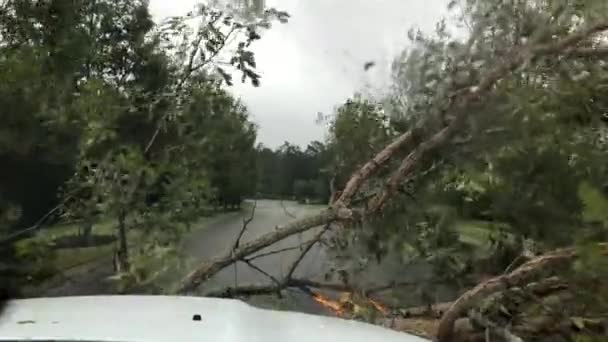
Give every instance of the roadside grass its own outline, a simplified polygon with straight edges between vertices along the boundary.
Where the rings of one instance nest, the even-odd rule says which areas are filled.
[[[112,244],[92,247],[74,248],[59,249],[55,251],[54,261],[53,263],[56,268],[63,271],[69,270],[79,266],[94,262],[106,257],[110,259],[114,249],[114,245]]]
[[[83,223],[79,222],[77,223],[61,223],[54,226],[43,229],[30,239],[36,239],[39,241],[44,241],[51,242],[56,239],[67,236],[75,236],[79,234]],[[114,235],[115,224],[112,220],[106,219],[102,219],[93,224],[92,233],[98,235]]]
[[[50,269],[57,270],[55,274],[40,284],[42,288],[58,283],[66,276],[84,275],[91,269],[101,262],[111,262],[116,243],[111,243],[86,247],[62,248],[53,248],[53,242],[64,237],[77,236],[81,233],[83,222],[73,222],[71,223],[61,223],[41,230],[34,236],[17,242],[16,247],[23,250],[31,250],[32,246],[45,246],[53,250],[52,257],[48,259]],[[116,221],[111,219],[101,219],[92,225],[92,235],[115,235]],[[202,216],[197,222],[192,224],[189,230],[183,229],[183,240],[191,234],[206,227],[208,221],[214,216]],[[137,229],[128,232],[129,244],[133,250],[139,242],[146,237],[146,232]],[[147,269],[163,269],[167,265],[163,265],[162,258],[157,255],[152,255],[145,264]],[[250,210],[251,206],[246,203],[242,208]],[[153,254],[162,253],[162,248]]]

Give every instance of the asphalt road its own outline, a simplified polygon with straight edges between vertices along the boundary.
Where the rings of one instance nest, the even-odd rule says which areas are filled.
[[[200,229],[188,237],[185,242],[185,253],[190,259],[200,261],[209,260],[230,250],[243,226],[243,220],[250,216],[250,210],[243,210],[239,212],[226,214],[213,218],[205,224],[205,228]],[[253,221],[249,223],[240,243],[245,243],[267,233],[274,231],[276,227],[305,216],[312,215],[322,210],[323,206],[303,205],[290,201],[257,200]],[[221,271],[202,285],[201,292],[237,285],[266,284],[272,284],[272,280],[267,276],[242,263],[230,266]],[[315,304],[309,296],[298,290],[290,290],[281,301],[272,296],[264,296],[252,299],[252,303],[262,306],[281,306],[288,309],[308,312],[321,313],[322,309]],[[302,277],[322,279],[324,272],[329,269],[328,255],[324,248],[316,244],[301,262],[295,272],[295,277]],[[255,265],[280,280],[287,272],[290,266],[302,252],[298,249],[262,257],[255,260]],[[270,246],[258,253],[262,253],[300,245],[313,237],[321,227],[296,235]],[[252,206],[250,200],[247,207]]]

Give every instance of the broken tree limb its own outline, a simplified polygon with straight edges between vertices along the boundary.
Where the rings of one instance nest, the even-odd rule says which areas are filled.
[[[564,286],[559,284],[559,278],[553,277],[537,282],[530,282],[537,276],[547,271],[560,266],[569,265],[574,261],[578,254],[576,248],[570,247],[556,250],[535,258],[525,263],[510,273],[492,278],[476,286],[459,297],[443,315],[439,324],[437,336],[439,342],[450,341],[453,333],[453,326],[455,321],[480,301],[498,292],[503,291],[515,287],[521,287],[526,284],[526,291],[539,292],[546,290],[558,289]],[[603,242],[596,245],[601,249],[603,255],[608,256],[608,243]]]
[[[387,163],[396,152],[405,146],[414,142],[419,131],[417,129],[413,129],[400,136],[387,146],[352,175],[341,194],[336,203],[340,202],[345,205],[349,205],[353,197],[358,191],[362,184],[374,174],[383,166]]]
[[[370,287],[368,290],[355,288],[351,285],[339,283],[328,283],[309,279],[295,278],[290,278],[277,284],[251,284],[227,288],[216,290],[212,290],[204,294],[205,296],[214,297],[228,298],[236,296],[245,296],[265,294],[272,294],[287,288],[311,288],[334,291],[341,292],[354,292],[370,294],[376,292],[377,289],[384,289],[401,285],[406,286],[405,283],[390,284]],[[432,308],[443,309],[447,309],[448,303],[443,303],[436,306]],[[413,308],[413,310],[426,310],[428,313],[428,306],[421,308]],[[415,311],[411,315],[417,315],[419,311]],[[409,282],[407,285],[411,285]]]
[[[285,206],[283,198],[282,200],[281,198],[280,203],[282,208],[285,214],[289,217],[293,219],[297,219],[297,216],[296,216],[292,213],[288,211],[287,207]]]
[[[292,264],[289,269],[285,277],[286,281],[292,278],[293,274],[300,263],[306,255],[316,243],[320,240],[324,233],[328,231],[331,227],[331,223],[328,223],[319,233],[315,235],[316,236],[305,245],[302,251],[296,260]]]
[[[608,24],[603,23],[573,34],[566,38],[550,44],[534,46],[526,46],[522,49],[514,52],[500,65],[493,69],[475,85],[457,90],[457,96],[452,97],[449,105],[441,111],[451,111],[454,116],[450,123],[425,141],[417,143],[421,130],[420,125],[398,137],[352,175],[341,193],[329,209],[320,214],[293,222],[274,232],[267,234],[236,249],[201,265],[183,279],[177,291],[179,293],[187,293],[197,288],[201,283],[227,266],[241,259],[289,236],[338,220],[351,220],[356,212],[349,206],[363,183],[389,162],[395,154],[409,144],[415,145],[401,165],[390,177],[383,190],[371,200],[369,214],[380,210],[402,182],[410,176],[424,157],[431,151],[443,145],[450,140],[461,125],[466,122],[468,106],[477,101],[495,86],[497,82],[514,70],[531,61],[537,56],[559,53],[574,46],[591,35],[608,29]]]
[[[183,294],[188,293],[194,290],[203,282],[224,268],[241,259],[288,237],[334,221],[340,217],[344,218],[348,213],[331,209],[328,209],[316,215],[298,220],[276,229],[274,232],[266,234],[250,242],[243,244],[233,251],[232,248],[223,255],[201,264],[184,278],[175,292],[179,294]]]
[[[524,264],[509,274],[498,276],[480,284],[460,296],[443,315],[439,324],[437,335],[438,341],[442,342],[451,340],[453,332],[453,328],[454,322],[481,300],[497,292],[506,290],[511,287],[518,286],[530,282],[531,279],[545,271],[546,269],[569,261],[576,256],[576,251],[572,248],[566,248],[535,258]]]
[[[301,244],[296,246],[288,247],[270,251],[268,252],[261,253],[245,259],[245,260],[250,261],[251,261],[265,257],[286,252],[296,250],[301,250],[312,240],[308,240]]]
[[[443,111],[453,113],[454,117],[449,124],[425,141],[417,145],[403,161],[397,170],[392,173],[382,192],[372,199],[369,207],[371,212],[376,212],[382,209],[389,199],[395,192],[401,183],[409,177],[427,154],[448,142],[465,122],[468,115],[467,107],[479,99],[490,90],[500,80],[513,71],[522,66],[535,57],[559,53],[577,44],[595,34],[608,29],[608,23],[602,23],[573,34],[568,37],[553,43],[528,47],[514,51],[507,59],[505,63],[500,64],[488,73],[477,85],[457,90],[462,96],[451,102]]]
[[[278,284],[282,283],[280,281],[270,274],[251,262],[252,261],[245,260],[241,260],[251,268],[262,274],[267,277],[271,280],[278,285]]]
[[[257,200],[255,200],[253,205],[250,216],[248,218],[244,219],[243,218],[243,223],[242,227],[232,248],[234,250],[236,250],[239,246],[242,238],[247,229],[249,224],[253,221],[255,215],[255,211],[257,206]]]

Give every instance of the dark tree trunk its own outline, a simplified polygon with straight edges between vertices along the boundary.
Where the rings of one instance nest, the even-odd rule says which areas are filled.
[[[129,257],[126,231],[125,220],[126,215],[124,212],[120,212],[118,220],[118,247],[116,251],[115,258],[115,269],[117,273],[128,272],[130,268],[129,261]]]
[[[92,242],[92,238],[93,222],[91,219],[90,221],[86,221],[82,227],[82,240],[87,245],[85,246],[90,246]]]

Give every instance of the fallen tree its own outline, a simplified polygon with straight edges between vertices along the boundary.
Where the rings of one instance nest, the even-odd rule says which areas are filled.
[[[418,129],[413,129],[401,135],[353,174],[338,198],[332,203],[328,209],[317,215],[300,219],[281,227],[277,227],[274,232],[265,235],[237,248],[231,248],[225,254],[209,262],[205,262],[183,279],[177,293],[187,293],[224,268],[241,259],[286,238],[332,222],[359,220],[380,210],[395,192],[398,186],[410,177],[425,156],[435,149],[449,142],[467,118],[467,106],[481,100],[484,95],[490,91],[495,84],[512,71],[535,59],[545,56],[565,54],[579,43],[602,31],[608,30],[608,23],[602,23],[574,33],[564,39],[548,44],[531,44],[512,52],[505,62],[497,66],[477,84],[456,90],[461,95],[454,99],[445,111],[455,113],[452,121],[429,138],[414,145],[397,170],[393,172],[387,181],[384,189],[372,197],[368,203],[368,209],[351,207],[352,200],[364,183],[375,173],[389,162],[394,155],[416,140]]]
[[[411,129],[399,136],[353,173],[342,190],[335,193],[328,209],[314,216],[299,219],[245,244],[233,246],[221,256],[201,264],[184,278],[176,292],[182,294],[192,292],[202,283],[229,265],[241,261],[256,269],[248,260],[250,256],[273,244],[286,238],[325,225],[324,232],[336,225],[348,230],[348,224],[360,221],[379,213],[404,183],[411,178],[427,157],[433,152],[451,142],[454,137],[465,132],[470,107],[479,104],[506,77],[516,70],[521,70],[544,58],[578,58],[583,56],[596,55],[587,48],[581,50],[580,45],[590,46],[589,42],[599,33],[608,30],[608,23],[600,23],[581,28],[561,39],[537,41],[532,39],[525,44],[516,47],[476,82],[452,89],[450,97],[446,103],[439,106],[435,115],[449,118],[444,126],[434,129],[426,124],[427,117],[423,119]],[[480,284],[457,299],[443,315],[438,327],[437,336],[439,341],[450,341],[453,335],[455,321],[475,305],[479,299],[499,291],[529,282],[540,272],[559,263],[568,262],[577,255],[574,248],[566,248],[532,259],[512,272],[489,280]],[[284,288],[305,286],[341,290],[349,289],[348,285],[323,284],[308,280],[292,278],[293,272],[306,253],[320,238],[321,233],[306,246],[286,277],[279,280],[267,275],[273,281],[273,285],[243,285],[208,294],[216,296],[252,295],[279,292]],[[361,193],[361,188],[380,170],[385,170],[395,164],[395,157],[406,155],[389,174],[382,188],[374,193]],[[492,323],[474,314],[474,318],[478,324],[485,324],[488,329],[497,329]],[[518,338],[509,332],[501,330],[498,334],[514,341]],[[467,47],[474,46],[476,37],[472,36]],[[363,203],[355,198],[364,198]]]

